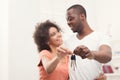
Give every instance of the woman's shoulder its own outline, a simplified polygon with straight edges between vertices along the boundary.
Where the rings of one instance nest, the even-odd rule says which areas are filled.
[[[46,50],[42,50],[41,52],[40,50],[40,57],[45,56],[51,58],[51,54],[50,51]]]
[[[41,53],[39,54],[43,53],[41,54],[46,53],[51,53],[47,50],[43,50],[39,52]]]

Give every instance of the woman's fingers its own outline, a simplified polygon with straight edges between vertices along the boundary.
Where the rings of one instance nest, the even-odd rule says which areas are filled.
[[[58,47],[58,49],[57,47],[58,51],[66,54],[73,54],[71,53],[73,52],[68,49],[64,47]]]

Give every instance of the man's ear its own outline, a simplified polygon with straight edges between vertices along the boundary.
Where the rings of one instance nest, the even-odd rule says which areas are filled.
[[[85,18],[85,16],[82,12],[80,15],[80,19],[83,21]]]

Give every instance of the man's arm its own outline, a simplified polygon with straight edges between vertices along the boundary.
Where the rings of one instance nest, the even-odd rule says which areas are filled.
[[[101,63],[105,63],[109,62],[112,58],[112,52],[110,47],[106,45],[102,45],[100,46],[98,51],[91,51],[91,53],[93,56],[93,58]]]
[[[106,63],[110,61],[112,57],[112,52],[110,47],[106,45],[101,45],[98,50],[99,51],[92,51],[87,47],[83,45],[79,45],[81,46],[76,47],[74,51],[74,54],[81,56],[82,59],[88,58],[89,59],[94,59],[101,63]]]

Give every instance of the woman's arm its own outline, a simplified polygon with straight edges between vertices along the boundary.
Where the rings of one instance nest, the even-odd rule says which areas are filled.
[[[49,58],[45,56],[43,56],[42,59],[42,63],[45,69],[45,70],[48,74],[52,73],[55,69],[60,60],[61,59],[56,56],[51,60]]]
[[[55,69],[57,65],[60,61],[60,60],[66,56],[66,55],[71,54],[73,53],[69,50],[63,47],[59,47],[58,46],[56,55],[51,61],[48,57],[44,56],[42,58],[42,63],[45,69],[48,74],[52,73]]]

